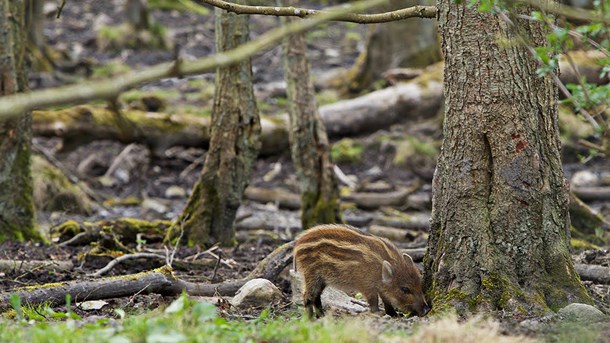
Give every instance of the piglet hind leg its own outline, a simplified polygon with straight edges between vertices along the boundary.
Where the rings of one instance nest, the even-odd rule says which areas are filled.
[[[317,278],[309,278],[305,277],[305,288],[303,296],[304,302],[305,307],[309,318],[318,318],[324,315],[324,313],[321,302],[321,295],[325,287],[324,281]]]

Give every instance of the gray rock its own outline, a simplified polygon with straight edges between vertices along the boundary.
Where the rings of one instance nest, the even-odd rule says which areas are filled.
[[[258,278],[260,279],[254,279],[249,281],[238,290],[235,296],[231,301],[232,305],[238,308],[257,307],[262,307],[277,303],[281,300],[282,295],[279,289],[270,281],[266,279]]]
[[[365,301],[361,301],[349,296],[345,293],[332,287],[326,287],[321,296],[321,301],[324,309],[334,308],[352,313],[360,313],[364,312],[369,308]],[[290,273],[291,286],[293,295],[292,298],[292,302],[296,304],[303,305],[302,291],[303,287],[302,282],[302,275],[291,268]]]
[[[598,309],[592,306],[587,304],[577,303],[573,303],[559,310],[558,314],[564,319],[579,321],[587,323],[598,322],[608,320],[608,316],[607,316],[602,312]]]

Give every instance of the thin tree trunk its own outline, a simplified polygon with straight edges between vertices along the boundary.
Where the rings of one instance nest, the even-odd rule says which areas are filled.
[[[313,83],[310,76],[304,33],[300,33],[286,37],[283,41],[284,61],[284,70],[290,107],[289,112],[290,127],[288,131],[292,158],[299,181],[301,194],[301,216],[302,228],[306,229],[317,224],[341,222],[340,206],[339,201],[340,197],[338,187],[334,175],[327,134],[318,110]],[[278,0],[278,6],[296,6],[298,1],[292,0]],[[298,19],[283,16],[282,23],[284,24]]]
[[[536,77],[537,64],[524,44],[504,44],[499,38],[519,41],[517,33],[496,15],[479,12],[465,3],[457,4],[451,0],[439,0],[439,26],[442,33],[445,61],[445,105],[444,140],[433,183],[433,208],[428,252],[425,261],[425,284],[435,306],[455,305],[458,310],[501,310],[524,313],[555,310],[572,302],[591,302],[574,269],[569,250],[568,186],[563,174],[559,152],[560,146],[557,118],[557,88],[549,77]],[[544,31],[534,22],[514,19],[535,46],[545,46]]]
[[[41,239],[34,227],[34,207],[32,195],[32,180],[30,167],[31,147],[31,112],[14,119],[0,121],[0,241],[8,238],[21,240],[26,239]],[[0,96],[21,92],[27,89],[26,42],[26,31],[23,26],[25,17],[25,1],[18,1],[0,0]]]
[[[210,144],[204,167],[189,200],[178,221],[168,233],[169,240],[178,237],[182,228],[189,244],[211,244],[219,242],[223,245],[231,245],[235,243],[235,230],[234,225],[235,215],[250,177],[253,162],[257,156],[261,145],[260,140],[261,128],[259,115],[253,91],[251,61],[248,59],[232,66],[218,69],[216,75]],[[248,16],[242,16],[216,9],[215,14],[216,51],[225,51],[247,42],[249,35]]]
[[[382,74],[391,68],[402,67],[422,68],[441,60],[436,24],[433,20],[425,18],[409,18],[411,19],[367,26],[368,34],[366,42],[366,47],[361,53],[351,71],[352,75],[348,83],[349,92],[357,93],[369,87],[375,82],[382,79]],[[388,4],[383,6],[379,11],[389,11],[416,5],[427,5],[432,4],[433,0],[393,0]]]
[[[150,18],[147,1],[145,0],[127,0],[125,6],[125,10],[126,22],[130,25],[137,31],[150,29]]]

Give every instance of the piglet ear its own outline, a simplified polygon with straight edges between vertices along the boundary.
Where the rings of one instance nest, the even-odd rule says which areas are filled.
[[[382,264],[382,282],[385,284],[390,284],[392,280],[393,273],[393,269],[391,265],[388,261],[384,260]]]
[[[410,263],[414,264],[414,262],[411,257],[411,256],[405,253],[404,252],[403,256],[405,260],[408,263]]]

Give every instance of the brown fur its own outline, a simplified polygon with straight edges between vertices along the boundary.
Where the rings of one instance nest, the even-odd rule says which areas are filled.
[[[386,313],[393,316],[397,314],[395,309],[405,312],[413,312],[423,317],[429,310],[421,286],[421,277],[419,271],[409,256],[401,254],[397,248],[388,240],[371,235],[364,234],[352,227],[344,225],[319,225],[308,230],[297,239],[294,249],[294,258],[296,269],[303,274],[304,282],[304,304],[310,316],[323,314],[320,295],[326,286],[331,286],[347,292],[359,292],[363,294],[372,312],[379,312],[378,301],[379,297],[382,299]]]

